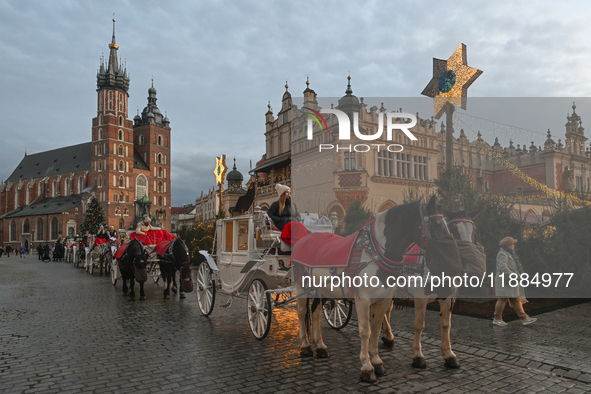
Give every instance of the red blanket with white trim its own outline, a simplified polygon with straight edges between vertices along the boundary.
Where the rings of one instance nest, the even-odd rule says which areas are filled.
[[[161,257],[163,257],[166,252],[174,241],[175,240],[166,240],[168,241],[163,241],[159,243],[155,246],[154,251],[155,252]]]
[[[125,243],[119,247],[113,256],[116,259],[120,259],[123,255],[129,244],[129,242],[127,243]]]
[[[155,245],[163,241],[172,240],[174,239],[174,236],[165,230],[150,230],[145,235],[137,234],[133,231],[130,235],[130,240],[137,239],[145,245]]]
[[[291,257],[292,261],[305,266],[314,268],[347,267],[349,262],[350,255],[355,241],[358,235],[358,231],[346,237],[343,237],[329,233],[313,233],[305,237],[298,242],[293,249]]]

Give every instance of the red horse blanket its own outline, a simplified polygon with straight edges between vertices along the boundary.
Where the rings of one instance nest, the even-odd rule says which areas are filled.
[[[163,241],[172,240],[174,239],[174,236],[165,230],[151,230],[146,233],[146,235],[141,235],[134,232],[130,233],[130,240],[137,239],[145,245],[155,245]]]
[[[160,257],[164,256],[166,252],[174,241],[175,240],[166,240],[168,241],[163,241],[157,244],[154,250]]]
[[[94,245],[95,247],[104,243],[108,242],[108,239],[102,238],[95,238],[94,243]]]
[[[307,236],[309,233],[305,226],[301,223],[292,221],[287,223],[284,227],[280,236],[283,241],[289,245],[293,246],[299,241],[303,238]]]
[[[346,237],[342,237],[331,233],[313,233],[303,238],[297,243],[292,251],[291,257],[292,261],[307,267],[315,268],[348,267],[349,260],[354,243],[358,235],[358,231]]]
[[[129,244],[130,243],[125,243],[118,248],[113,257],[116,259],[120,259],[123,255]]]

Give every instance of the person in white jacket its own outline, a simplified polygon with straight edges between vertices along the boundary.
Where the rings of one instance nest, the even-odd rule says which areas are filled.
[[[508,302],[520,319],[523,325],[529,325],[538,319],[527,316],[523,308],[523,303],[528,302],[525,298],[524,289],[519,284],[519,279],[516,286],[510,286],[510,275],[515,274],[520,275],[524,272],[523,267],[519,259],[514,250],[517,240],[510,237],[504,237],[499,244],[501,247],[497,256],[496,261],[495,293],[497,297],[494,314],[493,324],[499,326],[508,326],[502,319],[504,309],[507,302]]]

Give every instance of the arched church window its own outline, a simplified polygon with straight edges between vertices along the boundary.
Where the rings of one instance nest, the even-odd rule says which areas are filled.
[[[81,175],[78,179],[78,194],[81,194],[83,189],[83,179]]]
[[[26,218],[25,219],[23,222],[23,233],[28,234],[30,231],[30,227],[29,220],[30,219]]]
[[[56,197],[57,195],[57,182],[54,180],[52,183],[52,197]]]
[[[162,206],[162,197],[160,197],[162,196],[158,197],[158,205],[161,206]]]
[[[163,144],[163,139],[161,135],[159,135],[157,139],[157,145],[162,146]]]
[[[162,154],[159,153],[157,156],[157,162],[158,164],[162,164]]]
[[[118,135],[119,140],[124,140],[124,134],[122,130],[119,130]],[[122,125],[122,117],[120,117],[120,125]]]
[[[124,148],[123,150],[123,146],[122,144],[120,145],[119,146],[118,152],[119,156],[123,156]]]
[[[119,178],[119,187],[124,187],[124,178],[125,177],[121,176]]]
[[[16,221],[13,219],[10,224],[10,238],[9,236],[10,242],[15,242],[16,240]]]
[[[144,143],[144,136],[142,135],[140,135],[138,139],[139,145],[143,145]]]
[[[140,174],[136,179],[136,199],[139,200],[141,199],[148,194],[148,185],[147,178],[142,174]]]
[[[162,170],[161,166],[158,170],[158,177],[161,178],[162,178],[163,173]]]
[[[43,240],[44,238],[44,223],[42,218],[38,218],[36,228],[37,236],[37,240]]]
[[[102,176],[99,175],[98,180],[98,186],[99,188],[102,187]]]
[[[55,240],[56,239],[58,238],[58,219],[55,217],[53,217],[51,221],[51,239]]]
[[[119,163],[119,171],[122,172],[124,171],[124,164],[122,160]]]
[[[103,138],[103,133],[102,129],[99,129],[98,134],[98,138],[99,140]]]
[[[163,189],[163,185],[162,182],[159,182],[158,185],[158,192],[161,193],[162,193]]]

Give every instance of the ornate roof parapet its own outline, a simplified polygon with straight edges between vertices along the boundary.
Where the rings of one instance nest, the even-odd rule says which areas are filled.
[[[551,135],[550,129],[548,129],[547,134],[547,139],[544,144],[544,150],[554,150],[554,149],[556,145]]]
[[[574,101],[572,107],[573,111],[571,116],[567,114],[567,118],[566,129],[567,139],[569,134],[573,134],[577,135],[584,136],[584,129],[582,126],[582,121],[580,116],[576,112],[576,106]]]

